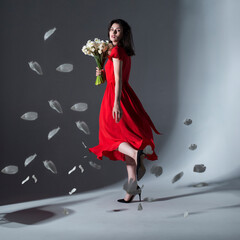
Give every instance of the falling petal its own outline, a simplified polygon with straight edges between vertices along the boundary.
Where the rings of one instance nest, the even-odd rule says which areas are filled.
[[[75,166],[67,173],[70,174],[74,171],[76,170],[76,166]]]
[[[35,183],[37,182],[37,179],[35,175],[32,175],[32,177]]]
[[[191,144],[189,147],[190,150],[194,150],[197,149],[197,145],[195,144]]]
[[[23,184],[29,180],[29,176],[24,180],[22,181],[22,185]]]
[[[55,110],[59,113],[63,113],[60,103],[56,100],[52,100],[48,101],[51,108]]]
[[[156,165],[152,166],[151,170],[149,171],[156,176],[157,177],[158,177],[162,174],[163,170],[161,166],[154,166]]]
[[[139,203],[138,208],[139,211],[143,210],[143,208],[141,204],[142,203]]]
[[[18,166],[12,165],[8,165],[10,166],[7,166],[1,170],[2,173],[7,174],[16,174],[18,171]]]
[[[36,62],[30,61],[32,62],[28,62],[28,63],[30,67],[33,71],[37,72],[37,74],[42,75],[43,75],[43,73],[40,65]]]
[[[187,211],[184,213],[184,218],[186,218],[189,214]]]
[[[57,134],[57,133],[60,129],[60,127],[58,127],[54,129],[49,132],[48,136],[48,140],[50,140],[53,136]]]
[[[37,119],[38,117],[38,113],[36,112],[28,112],[24,114],[20,117],[24,120],[27,120],[32,121]]]
[[[195,165],[193,171],[196,172],[200,173],[205,172],[206,168],[207,167],[203,165],[205,164],[198,164],[200,165]]]
[[[88,108],[88,104],[86,103],[78,103],[74,105],[71,107],[71,110],[76,111],[83,112],[81,111],[86,111]]]
[[[92,167],[97,169],[98,170],[102,169],[101,168],[101,166],[91,161],[89,161],[90,166],[92,166]]]
[[[153,153],[152,147],[149,145],[147,145],[144,149],[143,151],[145,154],[152,155]]]
[[[82,143],[84,147],[84,148],[88,148],[87,147],[83,141],[82,142]]]
[[[76,190],[78,189],[74,188],[69,192],[69,195],[72,195],[75,191],[76,193]]]
[[[203,187],[208,186],[208,184],[204,182],[202,182],[197,184],[191,185],[194,187]]]
[[[78,128],[86,134],[89,135],[90,133],[89,129],[87,125],[84,121],[78,121],[76,122],[75,122]]]
[[[174,183],[181,179],[184,174],[185,173],[181,172],[179,173],[172,179],[172,183]]]
[[[73,69],[73,65],[71,64],[63,64],[59,66],[56,68],[57,71],[62,72],[71,72]]]
[[[64,215],[68,215],[69,213],[68,209],[64,208],[63,213]]]
[[[46,160],[44,161],[43,162],[44,166],[53,173],[56,174],[57,174],[57,170],[55,164],[50,160]]]
[[[128,194],[135,195],[140,193],[141,192],[141,188],[138,188],[137,181],[133,181],[133,179],[129,179],[131,180],[125,182],[123,186],[123,188]]]
[[[27,158],[26,159],[24,163],[24,165],[25,167],[33,161],[37,155],[38,154],[33,154],[35,155],[32,155]]]
[[[81,171],[82,174],[84,171],[84,167],[83,169],[82,165],[79,165],[79,167]]]
[[[83,155],[83,158],[87,158],[86,154],[84,157]]]
[[[192,120],[190,119],[185,119],[184,124],[187,125],[191,125],[192,124]]]
[[[54,27],[54,28],[47,31],[44,35],[44,40],[46,40],[56,31],[56,27]]]

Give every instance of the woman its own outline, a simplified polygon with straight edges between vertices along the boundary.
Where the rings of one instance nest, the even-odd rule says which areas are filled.
[[[96,76],[103,74],[107,81],[107,86],[102,101],[99,119],[99,145],[89,149],[89,151],[97,155],[97,158],[101,160],[104,155],[112,160],[119,160],[126,161],[126,165],[128,174],[128,182],[131,178],[135,182],[142,178],[146,171],[143,162],[144,157],[150,160],[157,160],[157,156],[154,151],[155,146],[153,141],[152,128],[157,134],[161,134],[156,129],[150,118],[144,109],[141,103],[128,82],[130,73],[131,63],[131,56],[135,55],[133,44],[131,29],[127,22],[121,19],[111,20],[108,29],[108,35],[110,42],[114,45],[108,57],[108,60],[105,66],[105,71],[96,69]],[[132,201],[135,195],[127,193],[124,199],[117,200],[120,202],[128,203]],[[143,149],[150,144],[152,149],[152,154],[144,154]],[[137,185],[139,197],[141,197],[141,190]]]

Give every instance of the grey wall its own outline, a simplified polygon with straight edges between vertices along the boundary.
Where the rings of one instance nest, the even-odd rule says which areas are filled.
[[[119,162],[113,162],[106,159],[99,161],[83,147],[82,140],[89,148],[98,144],[98,115],[105,86],[95,86],[95,64],[94,59],[84,55],[80,50],[88,39],[100,38],[107,39],[107,26],[110,20],[117,18],[124,18],[132,27],[135,44],[136,55],[132,60],[132,69],[130,82],[158,129],[164,133],[162,137],[156,136],[156,141],[157,152],[162,150],[171,130],[176,110],[177,92],[177,66],[178,22],[178,1],[151,1],[150,5],[142,1],[109,1],[103,0],[99,5],[99,1],[47,0],[28,0],[20,1],[6,0],[0,2],[1,56],[1,115],[0,122],[1,136],[0,166],[1,170],[8,165],[17,165],[20,169],[16,175],[7,175],[0,173],[1,195],[1,204],[37,199],[67,194],[74,187],[80,192],[106,186],[126,177],[125,163]],[[87,122],[92,135],[86,135],[77,129],[75,123],[78,119]],[[78,102],[87,102],[89,107],[86,112],[73,112],[69,107]],[[19,118],[27,111],[37,111],[40,117],[34,121],[25,121]],[[52,160],[56,165],[59,174],[55,175],[43,167],[43,160]],[[75,66],[71,73],[62,73],[55,71],[56,67],[64,63],[71,63]],[[43,69],[43,76],[38,75],[27,66],[29,61],[37,61]],[[63,114],[59,114],[49,107],[48,100],[55,99],[59,101],[63,109]],[[82,175],[79,170],[70,175],[66,174],[74,166],[81,164],[86,169]],[[59,125],[61,129],[55,137],[48,141],[47,136],[48,132]],[[24,159],[35,153],[39,156],[28,166],[24,168]],[[53,27],[58,29],[47,41],[43,40],[44,33]],[[96,170],[88,164],[89,159],[103,166],[101,171]],[[39,181],[35,184],[32,179],[21,186],[22,180],[34,174]],[[85,160],[84,155],[88,156]]]
[[[239,50],[240,34],[239,26],[240,20],[239,12],[240,8],[240,2],[232,0],[229,1],[219,0],[194,1],[186,0],[181,2],[179,10],[180,14],[179,23],[178,60],[177,98],[176,113],[172,128],[172,132],[165,147],[160,153],[163,159],[162,163],[168,174],[174,172],[185,171],[184,179],[187,181],[205,181],[222,178],[229,178],[239,176],[239,158],[240,154],[239,141],[239,133],[240,111],[238,105],[240,101],[240,70],[239,66],[240,60]],[[205,174],[198,174],[193,172],[193,166],[196,164],[204,164],[207,168]],[[189,126],[185,126],[183,122],[185,118],[191,118],[194,122]],[[197,144],[198,148],[194,151],[190,151],[188,148],[190,144]]]

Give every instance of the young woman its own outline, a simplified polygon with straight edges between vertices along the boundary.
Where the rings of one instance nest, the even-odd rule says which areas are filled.
[[[131,56],[135,55],[132,36],[131,29],[127,22],[121,19],[115,19],[110,22],[108,29],[108,35],[110,42],[114,45],[108,57],[108,60],[105,66],[105,71],[96,69],[96,76],[103,74],[107,81],[107,85],[101,106],[99,120],[99,145],[89,149],[89,151],[94,153],[100,161],[104,155],[112,160],[119,160],[126,161],[126,165],[128,174],[128,182],[131,178],[134,181],[141,179],[146,172],[143,162],[144,157],[150,160],[157,160],[157,156],[154,151],[155,146],[153,141],[152,128],[155,133],[159,134],[135,93],[128,82],[131,68]],[[132,201],[135,195],[127,193],[124,199],[117,200],[120,202],[128,203]],[[144,154],[143,149],[149,145],[152,149],[151,154]],[[141,189],[137,186],[139,197],[141,197]]]

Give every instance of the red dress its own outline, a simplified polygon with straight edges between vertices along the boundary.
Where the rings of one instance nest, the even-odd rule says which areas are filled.
[[[121,142],[127,142],[135,149],[143,149],[148,145],[152,146],[153,154],[145,156],[150,160],[157,160],[157,156],[154,150],[155,146],[153,140],[152,128],[157,134],[161,134],[156,129],[150,118],[144,109],[140,101],[131,87],[128,82],[130,73],[131,63],[131,57],[126,54],[125,50],[121,47],[115,46],[108,57],[108,60],[105,66],[107,85],[103,98],[100,111],[99,120],[99,145],[89,149],[89,151],[95,153],[98,159],[102,160],[102,157],[105,156],[112,160],[120,160],[125,161],[125,155],[116,150]],[[122,111],[122,117],[117,124],[113,118],[112,113],[114,103],[115,91],[115,79],[112,58],[117,58],[123,61],[122,68],[122,90],[120,104]]]

